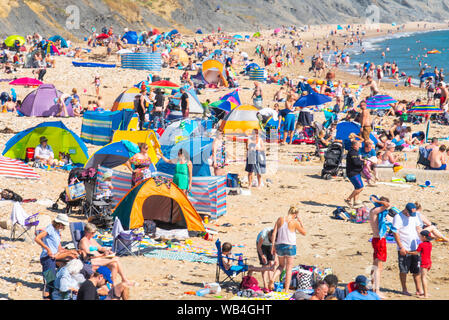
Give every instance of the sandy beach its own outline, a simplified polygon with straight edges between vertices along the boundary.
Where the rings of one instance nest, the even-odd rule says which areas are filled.
[[[320,178],[322,163],[317,157],[308,162],[297,163],[293,160],[300,152],[314,152],[314,146],[294,145],[280,147],[276,144],[267,144],[268,153],[276,160],[268,162],[268,172],[263,177],[265,183],[270,180],[270,185],[260,189],[252,188],[250,196],[243,195],[227,196],[227,214],[208,224],[219,232],[214,238],[240,245],[234,249],[234,253],[242,252],[250,264],[257,265],[256,236],[262,229],[273,225],[278,217],[286,215],[290,205],[298,205],[307,236],[298,236],[295,264],[313,265],[323,268],[331,268],[338,277],[342,286],[352,281],[359,274],[369,276],[372,264],[371,230],[368,223],[358,224],[332,219],[332,212],[339,206],[344,206],[344,200],[353,189],[351,184],[342,178],[337,178],[327,181]],[[140,257],[120,257],[127,276],[139,284],[131,289],[131,299],[141,300],[156,299],[220,299],[210,295],[201,298],[183,293],[203,288],[203,283],[214,282],[216,264],[211,264]],[[42,279],[39,258],[41,248],[35,243],[28,241],[9,241],[10,230],[0,228],[0,240],[6,247],[0,250],[0,299],[40,300],[42,296]],[[100,94],[109,108],[122,91],[147,78],[149,72],[117,68],[105,69],[74,68],[69,57],[56,57],[56,68],[48,69],[44,83],[52,83],[61,91],[68,93],[76,87],[83,106],[96,98],[93,83],[95,74],[99,74],[102,80]],[[422,188],[415,184],[407,184],[407,187],[380,184],[365,188],[360,199],[366,202],[371,194],[389,197],[393,205],[401,209],[409,202],[420,202],[424,212],[444,234],[449,234],[449,183],[437,183],[434,188]],[[66,186],[68,173],[56,170],[47,171],[35,169],[42,176],[39,181],[31,181],[0,177],[0,187],[6,187],[29,199],[38,199],[38,203],[26,203],[22,206],[30,214],[40,212],[47,223],[57,215],[48,209]],[[432,299],[447,299],[449,295],[449,272],[445,265],[449,262],[448,245],[441,242],[433,242],[432,265],[429,278],[429,290]],[[324,42],[328,33],[336,26],[312,26],[311,30],[301,34],[302,40],[310,42],[310,47],[303,50],[306,62],[302,67],[299,63],[282,69],[281,74],[297,81],[299,76],[312,77],[308,70],[316,41]],[[388,256],[382,276],[381,292],[389,299],[419,299],[415,296],[401,295],[396,244],[388,244]],[[77,134],[81,133],[82,118],[20,118],[10,113],[0,113],[0,129],[9,128],[17,133],[45,121],[61,121]],[[406,88],[389,83],[382,83],[380,91],[398,100],[405,99],[409,101],[426,95],[424,89]],[[253,82],[246,77],[239,75],[241,104],[252,104]],[[239,49],[248,53],[252,59],[257,43],[265,43],[270,37],[270,31],[264,31],[260,40],[240,43]],[[215,101],[232,90],[228,89],[211,90],[206,89],[198,96],[202,103],[207,99]],[[273,96],[280,86],[272,84],[262,84],[266,105],[273,105]],[[359,77],[337,70],[335,79],[354,84],[364,83]],[[182,71],[165,68],[159,75],[178,84]],[[431,136],[445,138],[449,136],[449,126],[431,125]],[[227,168],[228,172],[237,173],[242,177],[247,176],[244,170],[245,162],[232,162]],[[0,202],[0,221],[8,221],[13,203]],[[214,242],[192,237],[193,245],[214,250]],[[381,25],[382,32],[366,29],[366,38],[385,35],[392,25]],[[30,69],[23,69],[12,75],[3,74],[2,78],[33,77]],[[93,57],[105,56],[106,47],[94,48],[87,61],[97,61]],[[416,153],[408,153],[408,161],[403,164],[405,168],[416,168]],[[416,23],[408,23],[401,32],[423,31],[422,22],[420,29]],[[19,99],[23,99],[33,88],[15,87]],[[0,134],[0,145],[3,149],[5,144],[14,134]],[[62,236],[63,245],[72,241],[67,227]],[[427,30],[446,28],[446,24],[427,24]],[[233,298],[232,292],[224,290],[220,294],[222,300]],[[0,82],[0,92],[11,90],[7,82]],[[85,221],[84,216],[70,215],[70,221]],[[409,274],[408,281],[409,291],[414,293],[413,279]],[[89,155],[98,150],[97,146],[88,145]],[[424,125],[412,125],[413,131],[424,130]],[[117,57],[113,56],[101,62],[118,62]],[[315,114],[315,119],[325,120],[321,111]],[[290,38],[279,38],[280,43],[292,43]],[[242,70],[241,61],[237,60],[236,73]],[[242,158],[231,151],[229,157],[236,159]],[[260,274],[255,274],[258,281],[262,283]],[[254,58],[254,62],[261,64],[260,58]],[[368,90],[364,90],[362,97],[368,96]],[[185,40],[189,41],[194,36],[187,36]],[[392,123],[392,116],[385,123]]]

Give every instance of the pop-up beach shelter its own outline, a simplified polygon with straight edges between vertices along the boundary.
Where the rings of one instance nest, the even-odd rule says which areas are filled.
[[[88,160],[85,165],[85,168],[97,168],[100,166],[107,168],[112,169],[119,166],[124,164],[135,154],[139,152],[139,148],[136,144],[126,140],[122,140],[122,141],[111,143],[101,148],[94,153]]]
[[[192,114],[203,114],[204,110],[200,101],[196,93],[194,88],[190,88],[185,90],[186,94],[188,95],[189,101],[189,113]],[[174,105],[179,106],[181,99],[182,93],[178,92],[178,93],[174,95],[172,101]]]
[[[22,104],[18,110],[21,113],[26,116],[48,117],[52,116],[56,116],[59,112],[59,107],[57,101],[63,93],[55,88],[55,86],[51,84],[43,84],[33,91],[26,96]],[[67,107],[68,115],[74,117],[73,109],[70,103]]]
[[[122,41],[126,40],[126,43],[131,44],[137,45],[139,37],[137,33],[138,32],[133,31],[129,31],[124,34],[124,35],[121,39]]]
[[[86,146],[82,140],[72,131],[67,128],[60,120],[56,122],[45,122],[21,132],[12,137],[6,144],[3,153],[4,156],[8,158],[25,160],[26,154],[28,148],[34,148],[40,144],[40,137],[45,136],[48,140],[48,145],[52,146],[55,158],[59,157],[59,152],[69,153],[72,161],[76,164],[85,164],[88,158],[88,151]]]
[[[140,95],[140,89],[135,87],[131,87],[120,94],[116,99],[112,106],[111,111],[115,111],[125,109],[132,109],[134,110],[137,97]]]
[[[183,191],[182,191],[173,183],[168,180],[156,177],[145,180],[138,184],[125,195],[115,208],[113,214],[113,218],[118,217],[122,225],[125,230],[138,228],[143,226],[145,220],[152,220],[157,223],[169,224],[175,227],[185,228],[191,231],[196,231],[200,232],[205,231],[201,218]]]
[[[61,47],[64,48],[68,48],[68,44],[66,40],[61,36],[60,35],[56,35],[52,37],[47,40],[54,42],[61,41]]]
[[[254,106],[248,105],[242,105],[235,108],[224,118],[220,128],[226,134],[242,135],[246,135],[250,134],[253,129],[261,129],[260,122],[257,116],[258,109]]]
[[[210,166],[208,160],[210,159],[212,152],[212,147],[213,139],[206,137],[194,137],[187,140],[184,140],[174,145],[161,145],[162,151],[167,158],[172,159],[177,157],[179,150],[184,149],[188,153],[193,166],[192,171],[192,176],[196,177],[199,176],[211,176]],[[175,165],[165,162],[161,159],[157,164],[157,168],[158,172],[162,172],[173,176],[175,172]]]

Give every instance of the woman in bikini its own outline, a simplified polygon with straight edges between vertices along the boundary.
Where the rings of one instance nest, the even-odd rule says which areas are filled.
[[[117,257],[113,257],[109,258],[113,253],[110,249],[103,247],[93,238],[96,232],[96,226],[90,223],[87,223],[84,229],[85,236],[79,241],[79,247],[85,260],[90,259],[92,266],[104,266],[108,267],[111,271],[111,276],[113,283],[117,283],[117,273],[121,278],[123,283],[127,285],[134,285],[125,276],[121,265]]]

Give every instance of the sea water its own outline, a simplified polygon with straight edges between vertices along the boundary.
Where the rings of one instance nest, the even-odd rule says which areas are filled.
[[[358,63],[363,65],[366,61],[382,66],[384,62],[397,63],[400,75],[403,72],[417,80],[421,68],[427,67],[426,72],[433,73],[435,67],[442,68],[446,79],[449,79],[449,30],[441,30],[435,31],[408,33],[398,33],[376,38],[366,39],[361,46],[355,46],[346,51],[351,55],[351,70],[346,70],[355,73],[354,65]],[[437,54],[427,54],[427,52],[435,49],[441,52]],[[382,58],[382,52],[386,54]],[[365,53],[361,52],[364,47]],[[420,67],[419,62],[423,65]]]

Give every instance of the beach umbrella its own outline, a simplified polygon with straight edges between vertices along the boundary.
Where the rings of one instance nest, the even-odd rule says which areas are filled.
[[[233,38],[235,39],[239,39],[239,40],[244,38],[240,35],[234,35]]]
[[[392,108],[388,105],[395,103],[397,103],[397,100],[396,100],[391,97],[387,95],[376,95],[366,100],[367,105],[367,109],[376,110],[384,110]]]
[[[203,34],[202,30],[200,29],[199,29],[194,33],[199,34]]]
[[[176,89],[180,88],[180,86],[172,82],[165,80],[160,80],[162,81],[158,81],[150,83],[149,86],[156,88],[171,89]]]
[[[343,142],[346,150],[349,150],[351,145],[351,141],[349,137],[351,133],[353,133],[357,135],[360,135],[361,127],[360,125],[354,122],[344,121],[339,123],[338,122],[336,129],[336,139],[344,141]],[[370,136],[370,140],[376,145],[378,141],[376,137],[371,133]]]
[[[98,35],[96,39],[102,40],[105,39],[109,38],[109,35],[103,33],[103,34]]]
[[[296,101],[294,105],[296,107],[301,107],[303,108],[309,106],[321,105],[332,101],[332,98],[329,97],[325,95],[317,93],[310,93],[310,94],[303,96]]]
[[[223,54],[221,50],[220,49],[216,49],[213,53],[212,55],[218,55],[219,56]]]
[[[257,38],[261,36],[260,32],[257,32],[253,34],[253,37]]]
[[[5,39],[5,44],[9,47],[14,47],[14,44],[16,40],[18,40],[20,44],[20,46],[24,45],[26,41],[24,37],[17,35],[12,35]]]
[[[153,28],[152,31],[152,35],[158,35],[162,33],[157,29],[157,28]]]
[[[281,28],[276,28],[274,31],[275,34],[279,33],[281,30]]]
[[[25,77],[23,78],[15,79],[9,83],[10,85],[27,86],[39,86],[43,84],[45,84],[37,79]]]
[[[441,109],[436,106],[432,105],[415,105],[417,106],[413,106],[410,110],[409,108],[408,113],[413,114],[421,115],[432,114],[439,114],[444,113],[444,110]]]
[[[209,107],[214,108],[216,108],[224,111],[229,112],[236,107],[237,107],[237,105],[229,101],[226,101],[220,100],[210,104]]]
[[[407,113],[412,114],[421,115],[440,114],[445,112],[441,109],[433,105],[416,105],[409,109]],[[427,129],[425,135],[425,141],[427,142],[428,137],[428,133],[430,129],[430,122],[428,117],[426,125]]]
[[[15,178],[26,179],[40,179],[40,176],[30,167],[23,162],[19,160],[11,159],[6,157],[0,156],[0,176]]]
[[[434,73],[425,73],[420,77],[421,79],[431,77],[436,77],[436,74]]]

